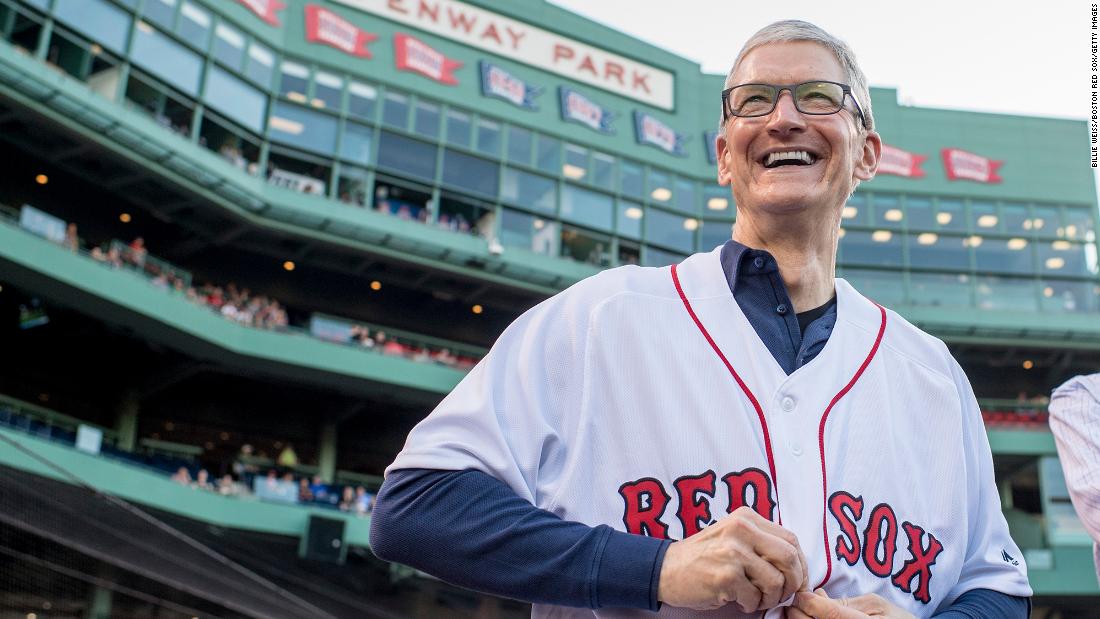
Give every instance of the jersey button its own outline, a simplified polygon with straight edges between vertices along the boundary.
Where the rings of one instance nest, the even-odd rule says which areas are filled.
[[[764,267],[765,263],[764,259],[760,257],[756,257],[753,261],[753,265],[758,269],[762,269]]]
[[[781,402],[780,402],[782,410],[786,412],[790,412],[794,410],[795,406],[795,401],[791,396],[787,396],[782,398]]]
[[[795,444],[791,444],[790,448],[793,455],[797,456],[801,456],[803,453],[803,449],[799,445]]]
[[[788,312],[788,308],[786,304],[781,304],[777,306],[775,311],[780,315],[784,315]]]

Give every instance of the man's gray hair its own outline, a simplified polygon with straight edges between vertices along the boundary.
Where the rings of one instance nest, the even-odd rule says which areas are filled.
[[[740,51],[724,83],[724,89],[734,86],[734,74],[743,60],[753,50],[766,44],[789,42],[808,41],[820,44],[832,52],[837,58],[845,72],[847,81],[866,119],[867,127],[873,130],[874,126],[871,101],[866,77],[859,65],[851,48],[843,41],[835,37],[816,25],[800,20],[785,20],[772,23],[758,31],[748,40]],[[725,125],[724,117],[720,122],[720,129]]]

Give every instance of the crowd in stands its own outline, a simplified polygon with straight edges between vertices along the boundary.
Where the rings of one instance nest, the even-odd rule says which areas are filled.
[[[442,347],[434,350],[425,346],[419,346],[402,342],[397,339],[387,336],[385,332],[377,329],[372,333],[369,327],[365,325],[356,324],[351,327],[348,338],[347,343],[366,348],[378,350],[384,354],[394,356],[401,356],[419,362],[437,364],[464,370],[469,370],[477,363],[477,359],[471,357],[454,355],[448,348]]]

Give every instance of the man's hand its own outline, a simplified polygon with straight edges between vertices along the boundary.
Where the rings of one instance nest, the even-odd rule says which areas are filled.
[[[741,507],[726,517],[685,540],[672,543],[666,552],[660,575],[658,597],[664,604],[701,610],[719,608],[733,601],[746,613],[774,607],[794,593],[809,586],[806,560],[795,534],[764,518],[748,507]]]
[[[878,595],[870,594],[836,600],[830,599],[823,589],[819,589],[813,594],[802,592],[797,594],[794,605],[788,608],[785,615],[787,619],[865,619],[869,617],[885,617],[891,619],[916,619],[913,615],[889,603]]]

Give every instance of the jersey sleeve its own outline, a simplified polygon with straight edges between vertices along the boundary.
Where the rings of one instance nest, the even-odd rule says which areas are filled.
[[[554,485],[565,463],[565,449],[580,409],[584,382],[584,364],[591,297],[583,292],[597,276],[544,301],[521,316],[506,329],[488,353],[441,403],[410,432],[404,447],[386,473],[397,469],[480,470],[502,481],[529,502],[539,506],[539,498],[553,493]]]
[[[965,480],[968,502],[966,513],[967,545],[959,580],[950,590],[940,608],[945,608],[967,591],[978,589],[988,589],[1019,597],[1030,597],[1032,593],[1027,577],[1026,567],[1021,551],[1012,539],[1002,511],[994,476],[992,456],[979,406],[968,380],[956,361],[949,358],[953,378],[960,398],[962,419],[962,447],[965,452]]]
[[[1078,515],[1093,539],[1100,541],[1100,374],[1076,377],[1054,390],[1049,406],[1050,416],[1050,426],[1056,442],[1061,463],[1070,496]]]

